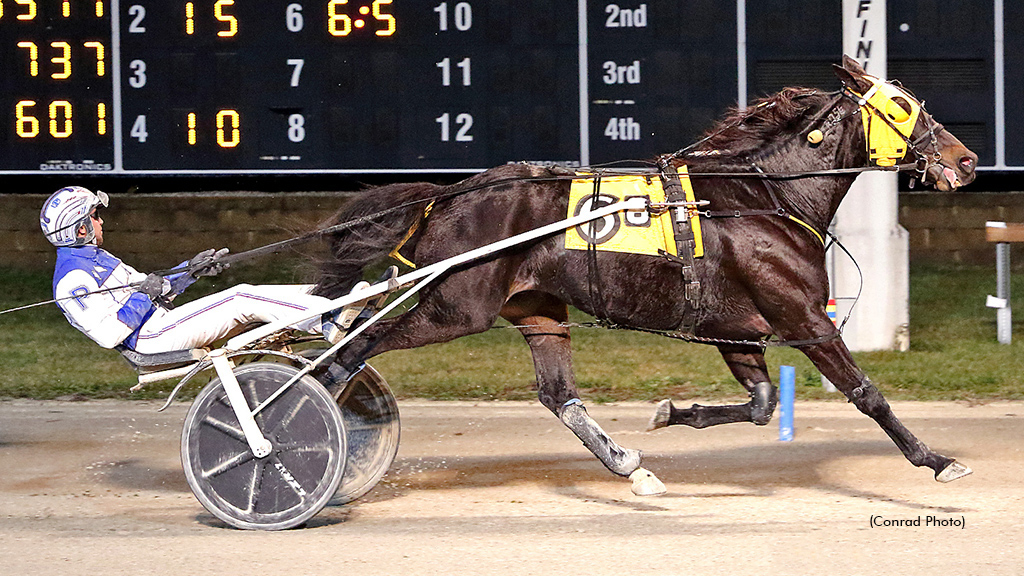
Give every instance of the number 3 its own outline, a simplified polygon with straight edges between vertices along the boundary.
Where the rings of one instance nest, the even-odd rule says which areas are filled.
[[[134,72],[133,76],[128,79],[129,85],[137,89],[145,86],[147,81],[146,70],[146,63],[141,60],[134,60],[129,64],[129,68]]]

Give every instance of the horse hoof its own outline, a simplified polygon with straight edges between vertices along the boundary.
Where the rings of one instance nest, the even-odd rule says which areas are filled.
[[[648,431],[652,431],[661,428],[668,427],[673,405],[670,399],[667,399],[660,402],[657,406],[654,414],[649,423]]]
[[[638,468],[628,476],[632,483],[631,490],[635,495],[642,496],[651,496],[663,494],[667,491],[665,485],[651,472],[643,468]]]
[[[973,471],[968,467],[956,461],[953,461],[945,468],[934,477],[938,482],[947,483],[971,474]]]

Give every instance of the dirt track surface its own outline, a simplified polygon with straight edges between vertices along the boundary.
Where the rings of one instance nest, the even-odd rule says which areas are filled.
[[[912,467],[874,423],[844,403],[798,403],[795,442],[779,443],[777,426],[732,425],[705,430],[678,428],[643,433],[652,404],[590,406],[590,412],[622,445],[644,449],[646,465],[666,483],[669,494],[648,499],[631,495],[628,481],[610,475],[552,415],[536,403],[402,402],[403,437],[397,461],[381,485],[350,507],[327,507],[303,529],[272,533],[238,531],[227,527],[204,510],[186,486],[178,456],[179,436],[187,405],[179,404],[159,414],[154,403],[103,401],[77,403],[0,401],[0,575],[30,575],[381,574],[730,574],[1008,574],[1024,574],[1024,451],[1024,402],[971,406],[949,403],[894,403],[894,408],[905,424],[930,446],[973,467],[975,474],[950,484],[935,483],[929,471]],[[870,527],[872,516],[890,520],[921,520],[921,527]],[[929,517],[961,526],[926,526]]]

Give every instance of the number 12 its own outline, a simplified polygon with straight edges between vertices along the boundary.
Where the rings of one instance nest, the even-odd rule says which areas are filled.
[[[455,141],[460,142],[466,142],[473,141],[473,137],[470,131],[473,124],[473,117],[467,113],[461,113],[456,116],[455,121],[460,127],[455,136]],[[440,124],[441,134],[441,141],[446,142],[450,141],[450,115],[446,112],[434,120]]]

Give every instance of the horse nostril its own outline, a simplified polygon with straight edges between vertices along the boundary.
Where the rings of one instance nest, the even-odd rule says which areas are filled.
[[[959,160],[959,164],[962,170],[969,173],[973,170],[974,165],[974,161],[971,157],[964,156]]]

